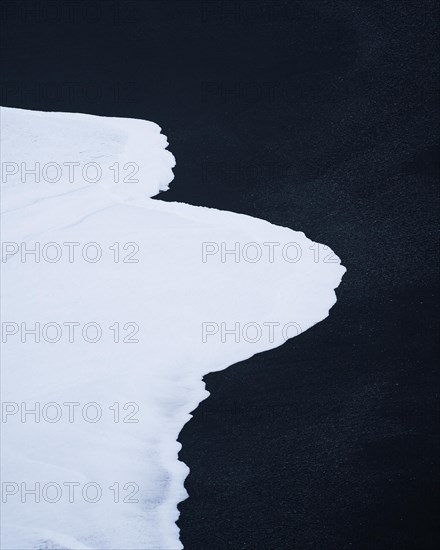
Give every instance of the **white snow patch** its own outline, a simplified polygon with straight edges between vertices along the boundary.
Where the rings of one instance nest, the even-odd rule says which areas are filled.
[[[327,317],[336,300],[334,291],[346,270],[328,249],[317,261],[316,245],[303,234],[247,216],[183,204],[162,202],[148,198],[167,188],[173,177],[174,157],[166,150],[167,141],[155,123],[78,114],[48,113],[1,108],[2,163],[11,174],[18,165],[17,173],[2,178],[2,242],[16,243],[20,250],[2,263],[2,322],[18,324],[19,331],[2,344],[2,403],[10,403],[2,427],[2,481],[10,493],[2,507],[2,549],[180,549],[177,504],[188,496],[183,485],[189,468],[177,460],[179,432],[201,400],[208,396],[201,377],[285,342],[281,330],[275,330],[270,340],[266,323],[297,324],[303,331]],[[37,163],[99,163],[105,175],[96,184],[77,178],[72,184],[64,170],[58,182],[34,181],[21,170]],[[273,263],[266,256],[255,262],[227,255],[221,262],[221,243],[245,245],[254,242],[267,252],[263,243],[278,242]],[[58,342],[47,341],[56,336],[56,328],[41,337],[38,344],[31,334],[22,343],[23,329],[36,324],[77,322],[73,344],[65,327]],[[53,264],[41,255],[38,264],[28,254],[22,262],[23,242],[30,248],[36,244],[59,243],[63,252],[61,259]],[[139,164],[138,183],[116,183],[113,172],[103,170],[117,162]],[[114,343],[114,323],[120,323],[120,339],[129,335],[123,324],[137,323],[139,343]],[[95,263],[85,261],[81,253],[84,243],[98,242],[103,257]],[[86,342],[80,331],[88,322],[98,323],[103,334],[97,343]],[[98,403],[103,415],[96,423],[86,421],[81,412],[85,403]],[[294,241],[302,251],[301,259],[293,264],[281,256],[283,246]],[[88,497],[94,499],[93,487],[99,487],[103,494],[96,503],[87,502],[81,494],[87,483],[92,483]],[[222,321],[230,328],[239,323],[239,342],[226,334],[222,343]],[[21,422],[22,404],[29,409],[40,403],[39,423],[30,414]],[[202,260],[202,242],[216,243],[220,251]],[[135,264],[121,261],[134,249],[123,250],[124,243],[136,243]],[[40,502],[23,492],[39,483]],[[66,242],[78,243],[72,263],[68,259]],[[264,335],[254,343],[252,328],[261,327]],[[114,260],[114,243],[120,243],[120,262]],[[72,423],[65,403],[75,403]],[[251,332],[246,340],[241,329],[250,322]],[[214,332],[217,325],[219,331],[202,339],[203,327]],[[58,422],[47,421],[61,410],[63,415]],[[137,489],[134,502],[121,502]],[[48,502],[57,496],[57,486],[63,489],[58,502]],[[115,502],[115,484],[119,484],[120,502]],[[130,413],[138,422],[122,422]],[[122,420],[115,422],[115,402]],[[46,248],[47,258],[57,250]],[[75,491],[69,503],[69,487]],[[93,407],[86,410],[93,417]]]

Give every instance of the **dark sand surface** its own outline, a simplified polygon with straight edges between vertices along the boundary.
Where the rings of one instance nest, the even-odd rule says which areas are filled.
[[[338,0],[250,2],[183,1],[59,2],[3,2],[3,50],[2,105],[35,109],[73,111],[151,119],[160,124],[178,161],[171,190],[159,198],[241,212],[305,232],[308,237],[333,247],[348,270],[337,293],[338,301],[327,320],[281,347],[205,377],[210,394],[180,434],[181,458],[192,470],[185,484],[191,497],[180,505],[181,538],[187,550],[209,549],[424,550],[438,547],[439,539],[435,521],[438,480],[438,432],[437,315],[438,111],[438,2],[427,0]]]

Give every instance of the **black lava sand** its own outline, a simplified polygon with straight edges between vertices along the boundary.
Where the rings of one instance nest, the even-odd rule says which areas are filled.
[[[184,447],[179,456],[192,470],[185,484],[191,497],[180,505],[181,538],[187,550],[211,549],[422,550],[438,547],[439,539],[434,520],[437,502],[438,470],[436,340],[437,213],[438,73],[438,2],[423,0],[358,0],[161,2],[140,0],[123,2],[59,2],[61,11],[50,11],[56,3],[4,2],[2,105],[145,118],[160,123],[177,159],[176,180],[161,198],[245,213],[305,232],[310,239],[332,246],[348,270],[337,293],[338,301],[325,321],[285,345],[205,378],[210,398],[202,403],[179,437]]]

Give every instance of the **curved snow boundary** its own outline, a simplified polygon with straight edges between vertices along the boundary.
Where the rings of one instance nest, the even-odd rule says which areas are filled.
[[[21,502],[22,491],[9,495],[2,512],[2,547],[13,549],[180,549],[177,504],[187,497],[183,484],[189,469],[178,458],[178,435],[198,404],[208,396],[201,377],[284,343],[284,335],[278,330],[255,341],[243,337],[242,329],[250,323],[263,329],[271,322],[283,327],[293,322],[302,332],[327,317],[336,300],[335,290],[346,270],[328,248],[316,262],[317,245],[301,233],[248,216],[184,204],[156,201],[131,193],[120,193],[107,178],[98,185],[87,185],[74,190],[63,185],[47,194],[47,185],[21,186],[19,182],[5,184],[9,202],[2,219],[2,240],[35,247],[35,243],[98,243],[103,253],[99,261],[90,264],[80,255],[71,263],[64,256],[57,262],[22,260],[20,253],[8,255],[2,266],[2,320],[32,327],[35,323],[96,322],[102,329],[102,338],[91,344],[79,336],[73,343],[64,335],[58,342],[22,340],[19,333],[9,336],[2,350],[2,401],[35,407],[35,403],[99,403],[103,413],[98,423],[86,422],[80,413],[71,423],[65,414],[58,422],[32,422],[32,415],[21,423],[20,411],[9,415],[2,427],[2,481],[30,487],[52,483],[98,484],[102,491],[101,499],[91,505],[78,492],[72,503],[63,495],[54,505],[43,498],[37,504],[30,497]],[[83,135],[81,142],[60,139],[57,146],[44,132],[54,120],[54,114],[40,115],[41,131],[31,111],[9,112],[9,125],[1,133],[17,158],[28,158],[36,142],[41,153],[59,162],[68,156],[96,150],[96,132],[100,134],[100,151],[114,163],[130,157],[128,146],[118,147],[114,135],[128,135],[133,129],[132,121],[121,120],[108,126],[97,117],[57,114],[56,132],[68,134],[72,127],[72,116],[78,124],[74,133]],[[266,250],[264,243],[278,243],[275,252],[291,242],[302,253],[297,262],[288,261],[279,252],[271,263],[266,257],[254,263],[241,254],[248,243],[256,243]],[[133,321],[139,326],[138,343],[116,343],[108,327]],[[171,160],[153,138],[148,156],[152,172],[166,176]],[[127,241],[138,245],[137,263],[114,262],[114,243],[119,243],[121,254]],[[124,417],[124,404],[136,403],[136,423],[115,422],[111,407],[117,402]],[[115,502],[111,486],[118,482],[122,498],[127,497],[126,482],[137,486],[136,502]],[[230,336],[221,337],[222,322],[229,329],[239,326],[239,341]],[[228,251],[240,244],[240,256],[220,254],[224,242]],[[150,183],[161,179],[153,175],[147,183],[151,190],[158,188]],[[212,333],[203,334],[207,322]],[[145,140],[150,140],[147,122]]]
[[[85,187],[102,187],[118,198],[130,198],[151,197],[167,189],[174,176],[172,170],[176,163],[173,155],[167,150],[168,142],[158,125],[150,121],[97,116],[85,114],[31,111],[19,109],[0,107],[2,180],[2,212],[42,198],[78,190]]]

